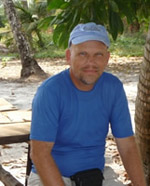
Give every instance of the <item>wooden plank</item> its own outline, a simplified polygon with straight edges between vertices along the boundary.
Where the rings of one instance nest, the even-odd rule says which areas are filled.
[[[2,111],[15,110],[16,110],[16,106],[15,108],[13,105],[3,98],[0,98],[0,109],[1,113]]]
[[[7,144],[16,143],[27,142],[29,140],[30,126],[30,122],[26,122],[28,123],[12,124],[8,124],[0,125],[0,145]]]
[[[0,112],[0,124],[3,123],[1,124],[6,123],[10,123],[11,122],[9,118]]]
[[[30,122],[31,120],[31,111],[25,110],[14,110],[16,111],[12,111],[2,112],[2,113],[4,116],[5,117],[9,119],[8,123],[7,121],[3,122],[5,121],[0,121],[0,124],[11,123],[17,123],[26,122]]]

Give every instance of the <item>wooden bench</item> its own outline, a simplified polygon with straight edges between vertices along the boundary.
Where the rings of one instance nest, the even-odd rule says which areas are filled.
[[[0,98],[0,145],[7,144],[16,143],[27,142],[29,139],[30,128],[31,116],[31,111],[29,110],[19,110],[6,100],[4,98]]]
[[[0,145],[16,143],[27,142],[29,141],[30,125],[30,123],[18,123],[16,124],[1,124],[0,127]],[[31,168],[31,162],[29,154],[30,154],[30,148],[28,143],[28,147],[27,164],[26,171],[25,186],[27,186],[27,179],[29,175]],[[12,183],[12,179],[18,186],[17,180],[11,176],[10,177],[10,173],[8,177],[8,172],[4,172],[5,175],[7,175],[7,179],[10,178]],[[6,180],[2,180],[3,182]],[[9,183],[9,180],[8,181]]]
[[[30,128],[30,123],[28,122],[29,123],[25,123],[9,124],[0,124],[0,145],[9,144],[15,143],[28,142],[29,138]]]
[[[10,144],[15,143],[19,143],[26,142],[29,144],[30,125],[31,111],[28,111],[18,110],[11,104],[4,99],[2,98],[0,98],[0,145]],[[17,182],[17,180],[10,174],[2,168],[1,164],[0,167],[4,174],[6,173],[6,177],[8,178],[11,177],[11,181],[10,182],[13,180],[16,185],[22,185],[21,183]],[[28,152],[27,163],[26,176],[28,176],[30,172],[31,168],[31,161],[29,156],[30,150],[30,146]],[[25,181],[25,185],[27,185],[27,178]],[[10,183],[8,184],[5,185],[14,185]],[[4,182],[6,180],[0,180]]]

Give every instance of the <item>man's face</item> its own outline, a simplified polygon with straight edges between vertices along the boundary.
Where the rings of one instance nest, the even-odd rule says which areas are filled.
[[[104,70],[108,63],[109,57],[110,56],[106,46],[101,42],[97,41],[89,41],[76,45],[72,45],[66,52],[66,57],[67,61],[70,66],[70,75],[73,82],[78,89],[85,91],[91,90],[96,82],[102,74]]]

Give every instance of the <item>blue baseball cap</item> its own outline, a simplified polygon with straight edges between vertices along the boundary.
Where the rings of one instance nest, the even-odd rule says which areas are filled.
[[[68,44],[70,48],[71,44],[75,44],[74,45],[82,43],[90,40],[94,40],[102,42],[108,47],[110,46],[110,40],[109,40],[107,32],[104,26],[100,25],[97,24],[93,22],[89,22],[89,23],[82,24],[78,24],[72,31],[70,35],[69,42]]]

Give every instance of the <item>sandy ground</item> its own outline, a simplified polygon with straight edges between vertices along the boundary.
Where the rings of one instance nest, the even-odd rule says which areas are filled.
[[[9,62],[4,63],[0,60],[0,97],[4,98],[15,106],[20,109],[31,109],[31,105],[33,97],[38,87],[43,80],[37,78],[33,76],[25,81],[19,81],[21,66],[19,60],[7,61]],[[111,57],[109,65],[106,70],[107,71],[119,77],[123,83],[127,96],[133,124],[134,129],[134,122],[135,102],[137,91],[137,87],[140,65],[142,61],[142,58],[136,57],[127,58],[123,57],[121,58],[115,57]],[[8,170],[19,180],[24,184],[25,177],[25,173],[27,150],[27,143],[23,143],[19,144],[6,145],[0,146],[0,161],[6,170]],[[109,186],[129,185],[130,182],[127,177],[121,162],[117,151],[116,146],[110,134],[106,145],[106,167],[105,174],[106,180],[112,180],[105,184],[105,185]],[[59,72],[69,67],[65,63],[65,59],[60,59],[54,60],[49,59],[40,61],[39,64],[50,76]],[[4,184],[0,183],[0,186]]]

